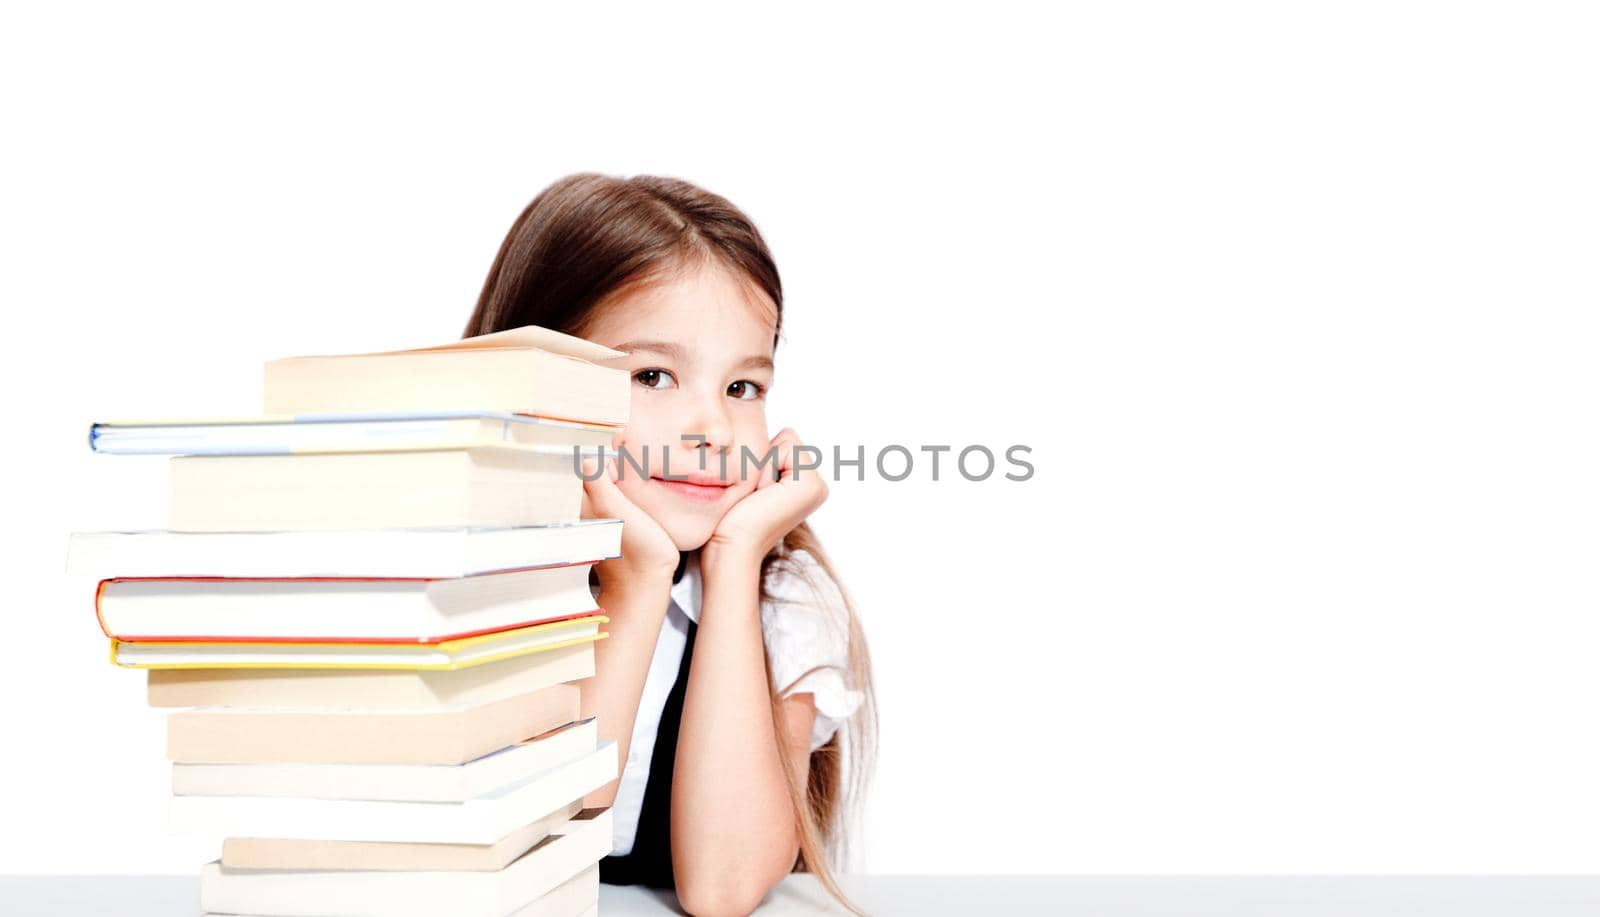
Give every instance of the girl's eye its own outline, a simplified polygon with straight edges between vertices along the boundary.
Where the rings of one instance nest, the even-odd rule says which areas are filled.
[[[728,393],[739,400],[757,400],[764,392],[764,388],[759,384],[749,380],[740,380],[733,383],[729,386]]]
[[[669,371],[658,369],[646,369],[634,373],[632,380],[648,388],[657,389],[671,388],[675,380]]]

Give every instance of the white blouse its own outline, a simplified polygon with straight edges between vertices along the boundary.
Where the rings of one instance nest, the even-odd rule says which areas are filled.
[[[811,554],[802,550],[769,571],[761,614],[763,636],[770,662],[772,683],[781,698],[808,691],[814,695],[816,713],[811,739],[811,751],[823,746],[863,702],[863,695],[848,684],[848,619],[842,595]],[[686,647],[689,620],[699,621],[702,585],[698,551],[690,556],[680,579],[669,591],[673,602],[666,614],[648,671],[630,739],[630,748],[612,807],[614,830],[613,855],[625,855],[632,850],[652,759],[658,726]]]

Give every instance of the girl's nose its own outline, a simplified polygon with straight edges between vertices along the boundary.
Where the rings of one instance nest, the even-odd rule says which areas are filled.
[[[725,399],[718,397],[713,400],[701,403],[694,417],[694,424],[688,432],[698,437],[703,436],[705,441],[692,443],[695,447],[709,450],[710,454],[707,458],[714,459],[719,453],[730,452],[732,445],[732,424],[728,415]],[[716,468],[714,464],[708,464],[707,468]]]

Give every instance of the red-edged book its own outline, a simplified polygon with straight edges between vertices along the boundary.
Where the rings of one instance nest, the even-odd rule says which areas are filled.
[[[588,580],[594,560],[454,578],[326,577],[264,578],[186,576],[176,577],[118,577],[100,580],[95,596],[96,614],[103,632],[115,641],[138,643],[288,643],[437,644],[599,614]]]

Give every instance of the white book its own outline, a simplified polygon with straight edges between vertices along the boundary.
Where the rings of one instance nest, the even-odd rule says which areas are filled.
[[[174,796],[169,803],[169,825],[174,832],[221,836],[433,843],[488,844],[601,787],[617,777],[617,744],[612,740],[584,756],[495,791],[461,802],[428,802],[266,797]]]
[[[587,872],[571,880],[559,888],[517,910],[506,917],[598,917],[598,867],[590,867],[595,870],[595,903],[591,904],[579,911],[573,911],[566,909],[571,903],[562,891],[567,885],[581,883]],[[248,915],[220,914],[205,912],[200,917],[272,917],[272,915]]]
[[[215,862],[206,865],[201,872],[201,905],[208,917],[256,914],[278,917],[441,917],[594,917],[598,910],[599,859],[609,854],[612,846],[610,810],[586,810],[570,822],[572,833],[552,837],[498,873],[262,871],[228,869]]]
[[[172,792],[174,796],[300,797],[311,799],[381,800],[423,802],[463,802],[528,779],[595,751],[599,745],[596,720],[591,716],[461,764],[172,764]]]
[[[619,557],[622,523],[615,519],[590,519],[532,526],[301,530],[258,532],[188,532],[165,530],[73,533],[69,539],[67,574],[94,578],[199,576],[275,578],[337,576],[445,578],[470,576],[501,571]]]
[[[589,583],[592,562],[577,563],[456,578],[307,578],[289,579],[193,578],[120,578],[101,581],[95,597],[97,615],[106,636],[131,642],[259,640],[289,642],[341,641],[434,643],[596,612],[598,607]]]

